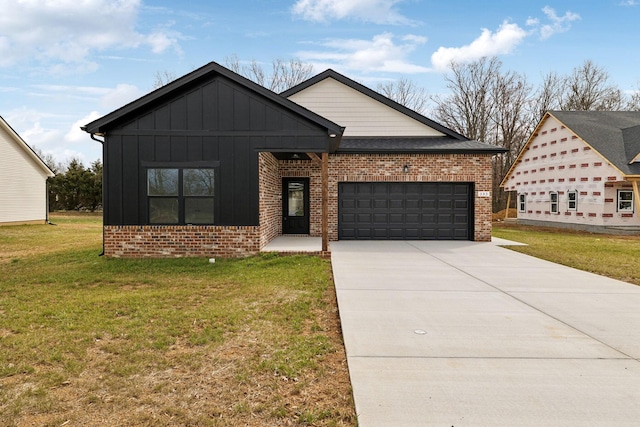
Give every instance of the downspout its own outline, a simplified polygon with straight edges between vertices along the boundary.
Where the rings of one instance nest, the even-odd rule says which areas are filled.
[[[103,175],[102,179],[103,195],[103,225],[102,229],[103,233],[102,248],[102,252],[98,255],[100,256],[104,256],[105,252],[104,245],[105,240],[104,221],[104,193],[105,195],[104,188],[104,163],[103,165]],[[96,138],[94,133],[90,133],[90,135],[91,139],[100,143],[103,145],[104,144],[104,140],[99,140],[101,139]],[[85,129],[83,128],[83,130],[87,130]],[[103,152],[104,154],[104,149]]]

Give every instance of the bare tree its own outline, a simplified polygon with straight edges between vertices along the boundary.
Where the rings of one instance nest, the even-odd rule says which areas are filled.
[[[640,82],[639,80],[636,87],[633,91],[629,96],[628,100],[627,101],[625,109],[631,111],[640,111]]]
[[[63,172],[67,168],[66,164],[62,162],[58,162],[54,156],[50,153],[46,153],[39,148],[35,146],[31,146],[31,148],[34,152],[49,168],[53,172],[56,174]]]
[[[177,79],[176,73],[166,70],[163,71],[156,71],[153,85],[153,89],[157,89]]]
[[[504,207],[506,203],[505,195],[499,185],[526,142],[534,124],[531,109],[531,97],[532,87],[528,84],[525,76],[511,71],[504,73],[498,73],[492,89],[491,97],[494,104],[494,110],[491,118],[495,125],[495,129],[490,134],[493,143],[507,149],[506,153],[494,156],[493,161],[493,196],[494,208],[498,210]]]
[[[231,70],[253,81],[258,84],[278,93],[282,92],[308,79],[312,76],[313,70],[312,64],[305,63],[298,59],[291,59],[287,61],[280,59],[276,59],[272,61],[270,75],[266,72],[262,64],[254,60],[247,64],[242,64],[238,56],[234,55],[225,58],[225,65]]]
[[[501,63],[496,57],[489,58],[485,57],[479,60],[465,64],[451,62],[451,75],[444,75],[447,86],[451,93],[445,97],[437,96],[432,98],[435,104],[434,117],[450,128],[475,140],[484,141],[488,140],[491,118],[495,107],[491,95],[492,86],[500,71]]]
[[[526,141],[532,125],[532,111],[531,88],[525,76],[515,72],[502,72],[502,63],[496,58],[485,58],[466,64],[451,63],[451,76],[445,76],[451,94],[444,97],[435,97],[435,116],[440,122],[472,139],[491,143],[508,149],[506,153],[493,157],[493,181],[494,209],[504,208],[505,198],[499,184]]]
[[[623,98],[621,90],[616,86],[609,82],[609,75],[606,70],[598,66],[588,59],[579,67],[574,68],[572,74],[566,78],[564,83],[565,89],[562,98],[561,105],[561,109],[566,110],[590,111],[607,110],[620,110],[623,106]]]
[[[532,106],[533,118],[536,122],[542,119],[542,118],[547,111],[561,109],[561,103],[564,87],[564,77],[559,76],[557,72],[551,72],[543,77],[542,84],[533,96]]]
[[[389,81],[385,83],[379,83],[377,86],[377,91],[387,97],[412,110],[421,114],[425,113],[430,98],[425,88],[417,86],[414,82],[404,77],[396,81]]]

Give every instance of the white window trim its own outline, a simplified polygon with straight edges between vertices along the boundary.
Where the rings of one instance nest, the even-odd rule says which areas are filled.
[[[578,201],[578,191],[576,190],[571,190],[567,192],[567,210],[570,211],[577,211]],[[571,193],[575,195],[575,199],[573,201],[570,198]],[[571,205],[572,201],[574,204],[574,206],[572,209]]]
[[[634,212],[634,197],[633,190],[622,189],[618,189],[617,194],[617,211],[620,212]],[[620,207],[621,203],[620,194],[623,192],[632,194],[631,195],[631,199],[629,200],[623,200],[626,202],[630,202],[629,204],[629,208],[622,208]]]
[[[518,196],[518,212],[522,212],[522,213],[526,212],[526,193],[519,193]],[[522,197],[522,201],[521,199]]]
[[[549,193],[550,199],[549,197],[550,205],[550,212],[553,214],[559,214],[559,196],[557,192],[551,192]],[[553,201],[553,197],[555,194],[555,201]]]

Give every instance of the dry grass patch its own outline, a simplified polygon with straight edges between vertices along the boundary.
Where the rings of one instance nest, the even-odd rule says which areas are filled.
[[[82,215],[70,213],[52,214],[49,225],[21,225],[0,227],[0,265],[13,260],[18,260],[23,257],[50,254],[81,246],[94,246],[101,243],[102,235],[102,229],[98,224],[102,217],[98,214],[86,214]]]
[[[504,223],[500,224],[493,223],[493,236],[527,244],[529,246],[508,246],[509,249],[575,268],[635,284],[640,285],[640,236],[626,236],[591,233],[558,228],[530,226]]]
[[[0,252],[11,248],[13,242],[25,249],[14,250],[11,258],[0,265],[0,418],[6,426],[42,425],[159,426],[280,426],[293,425],[352,426],[357,424],[354,410],[329,261],[311,257],[260,256],[241,260],[220,260],[213,265],[201,259],[153,260],[123,260],[98,257],[102,247],[94,238],[102,229],[98,220],[76,218],[57,222],[58,226],[27,226],[0,228]],[[75,243],[68,246],[38,244],[57,239]]]

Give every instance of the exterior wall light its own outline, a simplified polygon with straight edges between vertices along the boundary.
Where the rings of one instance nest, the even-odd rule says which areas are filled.
[[[407,164],[405,164],[403,168],[404,173],[408,173],[409,171],[409,165]]]

